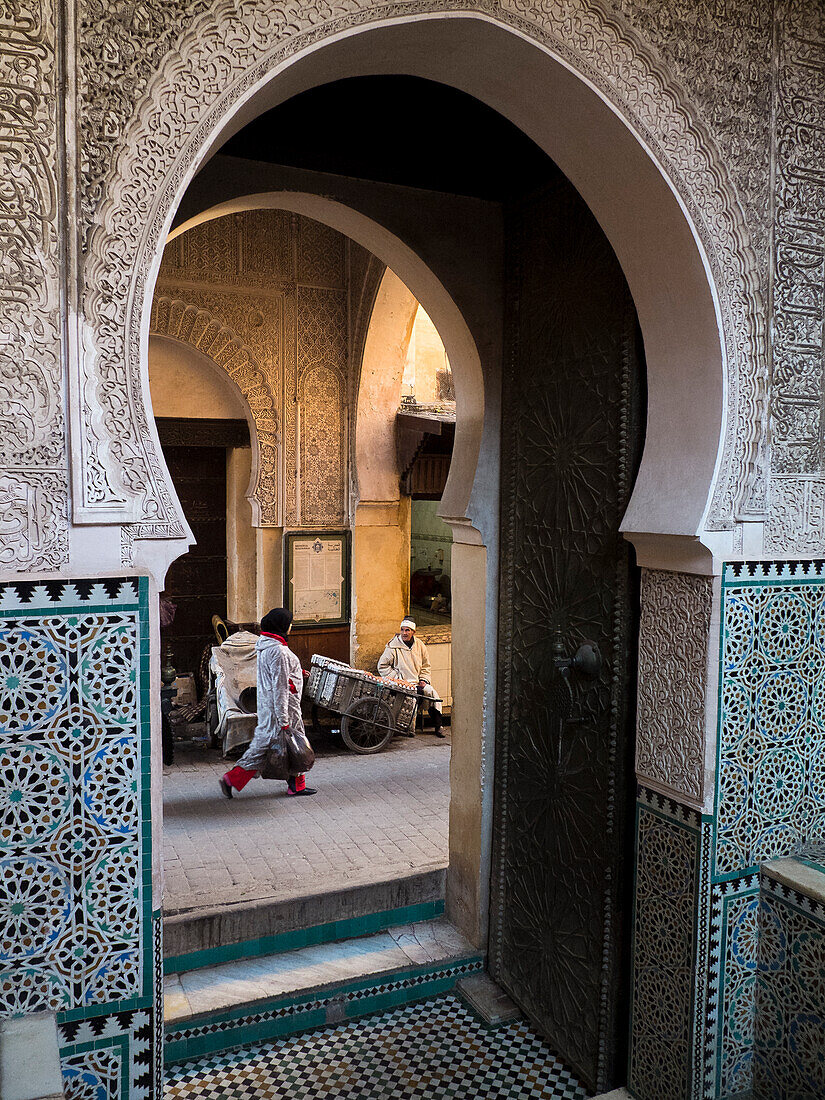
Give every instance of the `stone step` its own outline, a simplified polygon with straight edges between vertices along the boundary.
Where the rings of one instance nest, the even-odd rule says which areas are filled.
[[[460,978],[483,970],[484,957],[443,918],[396,926],[374,934],[251,959],[245,959],[167,976],[164,983],[165,1011],[165,1056],[167,1063],[178,1062],[385,1010],[451,990]]]
[[[164,918],[164,969],[167,975],[238,959],[278,953],[306,946],[369,934],[394,925],[438,917],[443,911],[447,870],[440,867],[348,888],[316,891],[282,900],[263,900],[166,914]]]

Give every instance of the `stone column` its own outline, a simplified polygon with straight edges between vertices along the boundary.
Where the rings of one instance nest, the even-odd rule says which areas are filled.
[[[246,495],[250,480],[252,451],[250,447],[230,449],[227,459],[227,615],[232,621],[240,622],[256,620],[257,614],[257,534],[252,525],[252,514]]]
[[[399,622],[407,612],[409,599],[411,502],[408,496],[394,502],[363,502],[358,505],[353,533],[353,585],[354,599],[352,652],[354,666],[374,671],[379,657],[386,643],[398,630]]]
[[[473,943],[480,945],[486,942],[489,898],[488,873],[489,824],[485,817],[487,776],[483,734],[485,723],[486,684],[486,647],[487,549],[483,546],[454,542],[452,550],[452,637],[453,701],[451,725],[452,746],[450,776],[449,872],[447,879],[446,911],[448,918]]]

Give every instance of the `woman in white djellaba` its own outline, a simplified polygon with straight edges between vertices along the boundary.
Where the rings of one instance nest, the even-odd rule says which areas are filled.
[[[282,732],[291,730],[300,734],[302,739],[306,737],[301,711],[301,699],[304,674],[298,657],[289,649],[287,639],[292,627],[293,613],[286,608],[275,608],[261,618],[261,634],[256,645],[257,661],[257,694],[258,722],[252,742],[237,764],[220,779],[220,788],[225,797],[232,798],[235,793],[242,791],[249,781],[258,774],[270,749]],[[317,793],[316,789],[306,786],[304,774],[290,776],[288,783],[288,794],[294,796],[308,796]]]

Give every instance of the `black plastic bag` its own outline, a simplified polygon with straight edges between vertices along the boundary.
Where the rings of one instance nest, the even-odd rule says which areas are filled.
[[[315,754],[304,731],[290,730],[283,731],[290,775],[299,775],[307,772],[313,767],[315,760]]]
[[[286,741],[287,731],[279,730],[278,735],[270,746],[259,771],[260,778],[287,781],[291,774]]]

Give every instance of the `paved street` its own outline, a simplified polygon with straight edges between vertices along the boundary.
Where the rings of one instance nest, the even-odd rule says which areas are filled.
[[[450,741],[423,734],[411,740],[397,737],[385,752],[363,757],[331,746],[317,745],[318,759],[307,781],[320,792],[311,798],[287,797],[285,783],[253,780],[243,793],[227,801],[218,790],[218,778],[230,765],[214,751],[178,748],[174,765],[164,768],[164,909],[167,915],[182,911],[264,899],[279,900],[302,894],[370,883],[400,875],[446,867],[448,859],[447,843]]]

